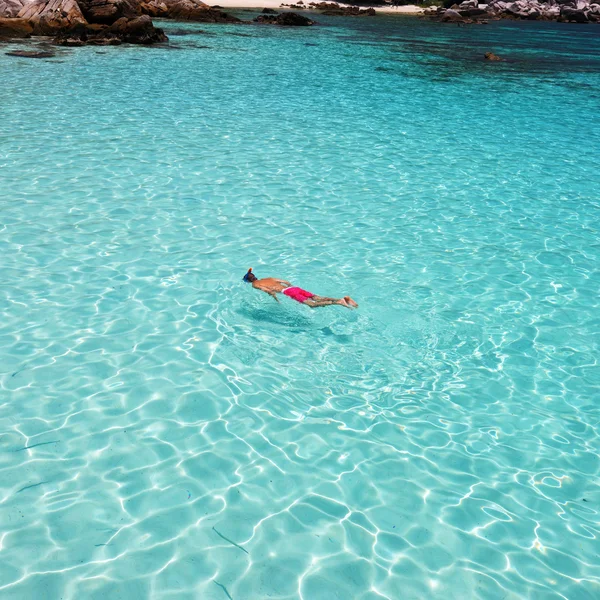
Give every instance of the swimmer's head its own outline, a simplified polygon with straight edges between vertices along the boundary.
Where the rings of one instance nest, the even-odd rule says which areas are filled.
[[[251,283],[257,280],[257,278],[252,272],[252,268],[250,268],[243,278],[243,282]]]

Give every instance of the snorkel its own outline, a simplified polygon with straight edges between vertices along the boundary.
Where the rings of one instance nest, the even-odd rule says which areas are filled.
[[[247,283],[251,283],[257,280],[257,278],[252,272],[252,268],[249,268],[247,272],[243,277],[243,281]]]

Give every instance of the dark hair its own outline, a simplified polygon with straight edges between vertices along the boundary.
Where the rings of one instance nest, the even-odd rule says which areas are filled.
[[[250,268],[243,278],[243,282],[244,281],[248,283],[251,283],[257,280],[257,277],[252,273],[252,269]]]

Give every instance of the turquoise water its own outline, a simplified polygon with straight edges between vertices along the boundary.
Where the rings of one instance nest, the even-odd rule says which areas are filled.
[[[166,26],[172,48],[83,48],[64,50],[47,62],[1,55],[0,218],[0,597],[4,599],[391,599],[594,599],[600,597],[600,366],[600,241],[600,28],[512,22],[463,29],[410,19],[328,20],[311,29],[193,25]],[[336,306],[312,311],[286,298],[279,304],[240,282],[248,266],[260,276],[280,276],[321,295],[350,295],[361,304],[356,312]],[[498,64],[481,60],[489,49],[509,60]]]

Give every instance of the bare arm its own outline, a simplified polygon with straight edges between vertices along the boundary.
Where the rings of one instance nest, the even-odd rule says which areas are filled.
[[[280,301],[277,297],[276,292],[268,283],[264,283],[260,281],[254,281],[252,284],[253,287],[268,294],[278,302]]]

